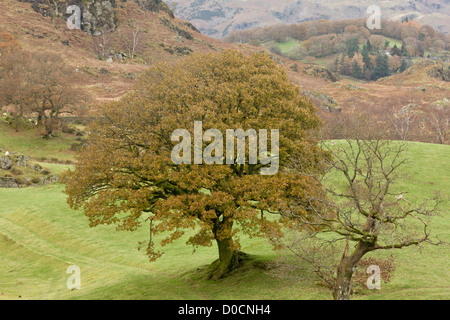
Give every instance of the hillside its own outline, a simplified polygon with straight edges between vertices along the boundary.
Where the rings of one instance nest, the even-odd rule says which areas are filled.
[[[450,32],[450,3],[445,0],[418,0],[414,1],[406,0],[380,1],[364,0],[356,2],[349,0],[338,1],[310,0],[281,0],[276,2],[269,0],[215,0],[211,1],[199,0],[169,0],[167,3],[176,5],[175,15],[190,21],[204,34],[218,38],[224,37],[233,30],[240,30],[277,24],[290,24],[319,19],[337,20],[361,18],[367,16],[366,10],[371,5],[378,5],[381,9],[383,18],[398,20],[406,16],[414,19],[422,23],[431,25],[441,32]]]
[[[114,23],[108,50],[103,58],[96,49],[95,42],[103,38],[92,34],[101,30],[102,24],[97,22],[96,28],[82,30],[70,30],[66,27],[68,14],[61,14],[69,2],[61,1],[56,12],[54,7],[40,5],[36,11],[36,1],[40,3],[47,0],[21,2],[17,0],[2,0],[3,9],[0,13],[0,32],[10,32],[24,49],[33,52],[49,52],[61,56],[80,76],[75,84],[85,88],[97,102],[116,100],[131,89],[139,75],[153,64],[162,61],[172,63],[190,54],[197,52],[212,52],[229,48],[237,48],[246,52],[265,50],[269,52],[271,45],[257,46],[228,43],[202,35],[188,22],[174,17],[167,6],[156,10],[145,1],[115,1],[114,5],[107,15]],[[345,114],[355,110],[368,112],[378,120],[382,126],[387,124],[386,116],[396,110],[413,103],[423,108],[431,107],[437,101],[447,101],[449,94],[448,82],[429,75],[434,70],[448,68],[437,61],[432,61],[422,67],[416,67],[406,72],[372,82],[341,76],[339,81],[330,81],[328,76],[323,78],[323,70],[318,72],[312,63],[327,68],[337,58],[333,55],[309,60],[294,61],[272,53],[273,58],[286,68],[292,80],[300,86],[303,93],[312,99],[320,109],[323,120],[334,119],[335,111],[341,111]],[[129,36],[136,23],[140,28],[140,41],[133,59],[129,57],[123,38]],[[275,42],[282,52],[289,52],[303,44],[299,41]],[[424,134],[416,135],[414,139],[429,142],[436,142],[432,128],[427,128]],[[392,45],[396,40],[390,38]],[[93,10],[90,6],[85,10]]]
[[[80,212],[70,210],[66,203],[66,195],[62,193],[63,185],[55,184],[40,188],[0,189],[0,299],[138,299],[153,300],[192,299],[196,300],[225,299],[271,300],[284,299],[331,299],[330,295],[326,289],[317,285],[311,280],[300,275],[299,282],[279,275],[280,269],[276,268],[276,254],[265,240],[242,238],[242,250],[256,257],[256,262],[228,277],[216,282],[201,280],[204,269],[216,256],[216,248],[198,248],[195,253],[185,244],[187,235],[165,249],[166,253],[159,261],[149,263],[145,252],[137,250],[138,242],[148,238],[148,229],[142,228],[135,232],[118,232],[111,226],[89,228],[87,218]],[[355,295],[355,299],[447,299],[450,285],[447,269],[448,263],[448,248],[424,244],[423,251],[413,247],[392,252],[397,268],[391,282],[382,284],[382,290],[364,290]],[[450,155],[448,146],[418,143],[409,143],[408,157],[410,161],[405,169],[408,174],[398,187],[408,192],[409,196],[419,201],[433,194],[434,190],[449,191],[446,181],[450,179],[446,161]],[[68,290],[66,286],[68,275],[66,271],[69,265],[78,265],[81,270],[81,290]],[[434,219],[431,228],[442,239],[448,241],[449,215],[443,215]]]
[[[60,55],[65,61],[82,75],[81,84],[99,101],[115,100],[128,91],[132,86],[137,76],[151,65],[160,61],[174,62],[186,55],[195,52],[203,52],[212,51],[233,46],[206,37],[199,33],[190,23],[173,17],[170,10],[151,10],[149,4],[154,1],[102,1],[109,4],[110,11],[100,10],[102,14],[95,20],[88,20],[93,23],[89,29],[83,27],[84,31],[78,30],[69,30],[66,25],[69,14],[64,14],[69,1],[60,1],[57,8],[47,4],[48,0],[1,0],[0,22],[0,33],[10,33],[15,37],[23,49],[33,52],[50,52]],[[127,38],[131,33],[129,21],[135,21],[139,26],[139,44],[134,59],[122,58],[129,54],[122,38]],[[111,30],[108,51],[105,57],[100,59],[94,43],[101,40],[102,35],[93,36],[94,33],[98,34],[103,26]],[[102,20],[112,21],[114,25],[109,25]],[[82,1],[76,2],[82,5]]]

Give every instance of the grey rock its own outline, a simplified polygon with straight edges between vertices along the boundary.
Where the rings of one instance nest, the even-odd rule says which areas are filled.
[[[4,170],[8,170],[12,168],[13,164],[13,161],[7,156],[3,156],[5,157],[0,157],[0,168]]]
[[[17,158],[17,165],[21,167],[26,167],[29,160],[26,156],[22,155],[19,155]]]
[[[19,186],[16,182],[14,178],[8,177],[0,177],[0,188],[19,188]]]
[[[38,186],[42,186],[57,182],[59,181],[59,177],[58,176],[53,174],[54,175],[50,175],[42,179],[37,185]]]

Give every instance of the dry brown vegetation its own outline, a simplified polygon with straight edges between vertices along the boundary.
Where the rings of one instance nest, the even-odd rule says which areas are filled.
[[[121,60],[114,58],[112,64],[98,58],[93,45],[92,36],[84,33],[79,30],[68,30],[65,19],[45,17],[33,10],[29,3],[22,3],[15,0],[2,0],[2,9],[0,13],[0,33],[7,33],[13,35],[22,48],[30,52],[51,53],[61,56],[67,65],[79,71],[83,75],[80,82],[99,102],[116,100],[131,89],[134,83],[134,79],[151,65],[161,61],[174,62],[183,57],[175,52],[171,55],[166,49],[174,48],[178,46],[190,48],[194,52],[211,51],[222,48],[229,48],[233,46],[206,37],[192,30],[188,31],[194,36],[192,40],[177,37],[177,33],[164,24],[164,19],[183,30],[190,30],[186,22],[178,19],[172,19],[166,12],[154,13],[142,10],[133,1],[128,1],[119,16],[119,27],[111,36],[111,47],[116,53],[128,51],[118,34],[128,32],[128,26],[127,21],[131,19],[139,22],[143,31],[141,39],[142,43],[141,52],[136,52],[138,58]],[[110,72],[104,74],[100,73],[102,67]]]
[[[139,22],[139,26],[142,31],[139,36],[140,42],[134,58],[121,60],[114,57],[112,63],[98,57],[93,46],[92,37],[78,30],[70,30],[66,28],[64,19],[59,18],[51,19],[33,11],[28,3],[22,3],[15,0],[4,0],[0,16],[1,26],[0,33],[13,35],[22,48],[30,52],[52,53],[61,57],[67,65],[80,74],[78,85],[84,88],[98,102],[116,101],[132,89],[137,77],[154,64],[161,61],[172,63],[181,59],[191,52],[209,52],[236,47],[245,52],[259,51],[264,49],[248,45],[239,45],[227,43],[204,36],[194,30],[184,21],[171,17],[165,12],[155,13],[144,11],[131,1],[121,10],[119,17],[119,28],[111,36],[110,46],[116,52],[128,52],[121,36],[132,31],[133,22]],[[392,130],[392,138],[397,138],[388,117],[408,104],[416,104],[422,111],[449,96],[449,87],[447,82],[430,77],[427,73],[438,65],[434,63],[415,66],[403,73],[394,75],[374,82],[355,81],[346,77],[337,82],[333,82],[306,74],[304,70],[307,65],[276,56],[276,61],[285,66],[292,81],[299,85],[303,91],[322,92],[334,99],[339,105],[343,115],[355,112],[362,112],[370,115],[379,125],[381,130]],[[439,142],[436,133],[431,125],[418,122],[409,139],[431,142]],[[334,123],[337,115],[321,108],[320,113],[326,123]],[[175,27],[185,30],[192,35],[192,39],[182,38],[174,31]]]

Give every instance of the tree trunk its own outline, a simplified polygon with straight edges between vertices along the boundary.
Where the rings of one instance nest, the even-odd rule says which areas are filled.
[[[333,296],[334,300],[349,300],[350,298],[352,287],[352,276],[360,259],[368,252],[367,247],[363,242],[359,242],[354,252],[349,256],[347,255],[348,247],[346,247],[344,253],[337,270],[337,274],[335,286],[333,292]]]
[[[220,279],[224,277],[229,273],[237,268],[241,265],[243,258],[245,254],[239,251],[234,248],[234,243],[232,237],[223,237],[223,235],[231,234],[232,222],[225,220],[221,222],[217,222],[213,230],[216,242],[217,242],[219,254],[219,259],[213,262],[209,267],[207,278],[209,280],[216,280]]]

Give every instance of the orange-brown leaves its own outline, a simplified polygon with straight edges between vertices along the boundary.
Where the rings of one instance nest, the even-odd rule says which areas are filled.
[[[116,223],[123,229],[132,230],[142,223],[141,211],[152,217],[152,235],[165,233],[161,244],[166,245],[179,238],[185,229],[195,229],[196,234],[188,238],[188,243],[195,246],[210,246],[212,240],[225,241],[230,248],[240,248],[236,235],[239,230],[253,236],[280,233],[282,224],[290,220],[280,215],[290,207],[290,197],[299,195],[309,184],[289,171],[288,165],[292,154],[300,153],[310,158],[306,163],[315,166],[316,141],[309,132],[320,124],[313,105],[301,97],[297,88],[289,82],[285,72],[265,54],[257,53],[247,56],[233,50],[214,54],[194,55],[173,66],[162,64],[155,66],[141,79],[135,90],[118,102],[104,106],[96,121],[92,124],[89,145],[80,156],[75,171],[65,174],[66,190],[72,208],[82,208],[93,225],[104,223]],[[171,134],[178,129],[187,129],[193,139],[194,121],[202,121],[204,131],[215,128],[225,135],[227,129],[280,130],[280,169],[278,174],[271,176],[260,176],[259,167],[250,167],[247,147],[245,164],[177,165],[171,161],[171,152],[176,143],[171,141]],[[159,255],[151,243],[147,251],[154,258]],[[203,141],[203,148],[210,144]]]

